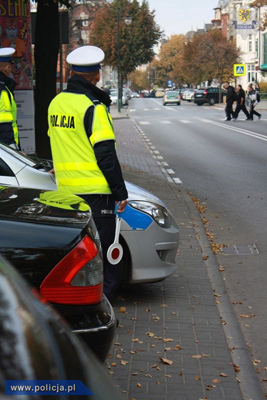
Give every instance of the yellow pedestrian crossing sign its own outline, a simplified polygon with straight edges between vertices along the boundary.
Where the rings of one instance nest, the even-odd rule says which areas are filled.
[[[234,76],[242,76],[246,75],[246,65],[244,64],[234,64]]]

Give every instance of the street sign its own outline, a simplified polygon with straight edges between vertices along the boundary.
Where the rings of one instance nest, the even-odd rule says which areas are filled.
[[[246,65],[244,64],[234,64],[234,76],[242,76],[246,75]]]
[[[168,87],[172,87],[172,81],[170,80],[168,80]]]

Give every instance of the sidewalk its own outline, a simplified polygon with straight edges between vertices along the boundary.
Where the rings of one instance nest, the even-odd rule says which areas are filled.
[[[142,140],[132,120],[128,118],[127,110],[123,109],[120,115],[116,110],[111,109],[117,140],[117,151],[122,166],[125,179],[152,192],[164,201],[179,225],[180,233],[180,246],[177,255],[177,272],[163,282],[120,287],[113,307],[120,322],[112,348],[107,360],[107,368],[113,380],[125,395],[125,399],[138,400],[198,400],[202,399],[253,400],[264,399],[261,388],[233,310],[226,293],[216,259],[211,250],[196,208],[182,186],[168,181],[161,163],[153,158],[147,142]]]

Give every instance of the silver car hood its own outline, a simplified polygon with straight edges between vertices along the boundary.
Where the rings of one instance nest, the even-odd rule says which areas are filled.
[[[146,201],[154,203],[162,206],[166,208],[166,207],[165,203],[156,196],[148,191],[142,188],[141,187],[128,182],[129,181],[125,181],[127,190],[128,190],[128,201],[134,201],[132,200],[138,201],[136,200],[142,201]]]

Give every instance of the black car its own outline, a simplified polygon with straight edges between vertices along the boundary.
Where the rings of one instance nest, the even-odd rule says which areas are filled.
[[[43,297],[54,306],[64,317],[70,325],[73,331],[83,339],[103,362],[106,358],[114,336],[116,327],[116,321],[113,308],[103,294],[103,267],[100,241],[91,214],[90,208],[81,198],[73,195],[69,196],[57,191],[43,191],[28,189],[22,189],[0,186],[0,229],[1,233],[0,246],[0,253],[13,264],[16,268],[33,287],[38,289]]]
[[[219,88],[213,87],[209,87],[211,88],[207,88],[197,89],[194,96],[194,103],[198,105],[199,106],[205,104],[214,105],[215,103],[219,103]],[[226,91],[223,89],[221,89],[221,100],[222,102],[223,96],[226,96]]]
[[[62,398],[66,400],[75,399],[120,400],[121,396],[107,376],[106,372],[94,355],[71,331],[61,318],[50,305],[40,301],[38,295],[34,295],[26,282],[12,266],[9,262],[0,256],[0,364],[0,398],[21,399],[21,391],[26,388],[22,386],[22,379],[27,386],[26,393],[22,399],[28,400],[33,399],[41,400]],[[44,394],[44,389],[51,392],[48,396]],[[56,382],[61,381],[60,389]],[[89,391],[92,395],[84,393]],[[85,387],[81,388],[81,382]]]

